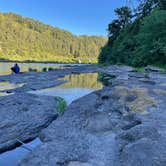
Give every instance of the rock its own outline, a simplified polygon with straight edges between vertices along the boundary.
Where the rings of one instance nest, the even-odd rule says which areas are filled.
[[[54,121],[49,127],[41,131],[40,137],[44,144],[28,155],[20,164],[21,166],[32,165],[44,165],[55,166],[72,164],[76,164],[77,162],[73,163],[73,161],[77,161],[83,165],[87,165],[104,166],[109,164],[111,159],[114,155],[110,155],[114,150],[113,146],[115,145],[114,140],[114,135],[112,132],[112,124],[109,120],[110,115],[106,112],[97,112],[96,107],[104,95],[105,97],[106,93],[99,95],[95,92],[72,103],[67,109],[63,116]],[[105,102],[108,102],[107,97],[106,97]],[[111,148],[105,148],[109,146]]]
[[[145,67],[145,70],[149,72],[164,72],[165,70],[160,68],[148,65],[149,66]]]
[[[154,85],[156,82],[155,81],[148,78],[141,78],[138,80],[148,84]]]
[[[5,92],[9,94],[13,92],[9,90]]]
[[[40,96],[38,97],[34,95],[23,93],[19,94],[16,94],[8,96],[6,96],[0,99],[0,122],[1,120],[0,129],[0,153],[1,153],[7,150],[14,148],[20,144],[16,139],[18,139],[24,142],[31,140],[38,136],[38,134],[41,130],[43,128],[48,126],[51,122],[57,118],[56,105],[56,99],[52,97],[44,97]]]
[[[157,139],[161,136],[160,135],[156,129],[155,127],[147,126],[139,124],[137,124],[137,125],[133,127],[128,130],[123,132],[119,135],[117,137],[124,140],[128,142],[134,142],[142,138],[148,138],[152,140],[159,140]]]
[[[129,77],[142,78],[149,78],[149,77],[147,73],[139,73],[135,72],[137,73],[131,73],[128,75]]]
[[[165,144],[162,139],[160,144],[154,141],[150,141],[152,140],[145,138],[143,138],[141,139],[125,146],[121,154],[120,153],[120,158],[118,162],[116,164],[119,166],[157,166],[165,166],[166,162],[166,158],[164,156],[166,155],[166,151],[164,150],[165,146]]]
[[[148,94],[148,89],[146,88],[130,88],[130,89],[124,86],[116,86],[114,90],[113,96],[117,98],[118,99],[120,103],[124,104],[125,107],[128,107],[130,111],[139,112],[147,112],[145,111],[149,108],[157,105],[157,101],[152,97]]]
[[[85,163],[77,161],[73,161],[69,163],[68,166],[93,166],[91,164],[87,163]]]
[[[80,74],[80,72],[74,71],[73,70],[72,74]]]
[[[87,117],[87,127],[86,127],[88,131],[95,133],[99,132],[103,132],[111,130],[113,128],[113,124],[112,126],[110,118],[108,114],[109,113],[104,113],[98,112],[100,113],[95,113],[93,116],[93,114],[89,117]]]
[[[117,72],[132,72],[133,70],[133,68],[129,66],[119,65],[113,65],[108,67],[107,66],[107,70]]]

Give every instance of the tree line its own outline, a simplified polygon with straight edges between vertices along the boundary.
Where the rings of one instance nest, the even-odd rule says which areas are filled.
[[[23,17],[19,15],[11,13],[0,13],[0,59],[12,60],[25,61],[43,61],[66,62],[75,62],[92,63],[97,62],[98,57],[101,47],[103,47],[107,41],[106,37],[94,36],[77,36],[67,31],[41,23],[32,19]]]
[[[118,19],[113,20],[108,26],[108,41],[106,45],[102,48],[99,57],[99,63],[104,64],[123,64],[135,66],[137,67],[149,65],[154,65],[164,67],[166,66],[166,0],[138,0],[139,4],[137,8],[133,10],[127,6],[124,6],[115,10],[115,13]]]

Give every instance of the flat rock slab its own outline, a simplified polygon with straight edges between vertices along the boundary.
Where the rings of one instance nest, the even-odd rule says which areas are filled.
[[[165,87],[166,75],[157,75],[150,73],[147,79],[151,81],[156,77],[154,85],[148,82],[139,81],[145,74],[134,73],[134,77],[130,77],[127,79],[120,76],[120,80],[117,76],[112,82],[120,82],[117,84],[109,85],[101,90],[94,92],[75,101],[67,108],[65,113],[40,133],[40,138],[44,143],[27,155],[20,163],[21,166],[37,165],[48,166],[70,166],[74,165],[109,166],[165,166],[166,164],[166,140],[166,111],[165,113],[166,104]],[[120,73],[116,76],[123,74],[122,70],[114,67]],[[115,72],[110,70],[105,70],[105,72],[109,74]],[[129,74],[128,70],[124,74]]]
[[[68,108],[64,115],[60,117],[55,121],[47,128],[42,131],[40,137],[43,143],[40,147],[36,149],[25,158],[19,165],[26,166],[30,165],[55,166],[74,166],[78,165],[83,166],[94,166],[92,165],[100,166],[104,166],[109,164],[114,155],[112,153],[114,150],[114,135],[111,129],[112,123],[108,121],[100,126],[101,121],[109,118],[108,113],[100,113],[97,117],[99,121],[97,121],[92,117],[97,114],[96,110],[98,106],[102,99],[95,92],[72,103]]]
[[[21,140],[22,142],[26,141],[31,140],[38,136],[38,134],[41,130],[43,128],[47,127],[52,121],[56,119],[58,114],[56,110],[57,106],[57,102],[55,98],[54,97],[40,96],[24,93],[16,93],[16,94],[4,97],[0,97],[0,122],[1,120],[0,127],[0,153],[1,153],[8,150],[13,148],[19,145],[19,143],[17,139]]]
[[[148,65],[148,66],[145,67],[145,70],[151,72],[165,72],[165,70],[160,68]]]

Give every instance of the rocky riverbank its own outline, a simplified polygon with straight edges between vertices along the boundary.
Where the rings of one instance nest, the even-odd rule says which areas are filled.
[[[143,73],[135,72],[132,68],[124,66],[114,66],[102,68],[92,67],[88,67],[83,68],[59,71],[52,72],[51,74],[47,73],[38,73],[36,79],[44,80],[45,76],[51,83],[54,74],[58,77],[71,73],[90,72],[100,71],[105,78],[106,82],[106,86],[102,89],[94,92],[75,101],[70,105],[67,108],[63,116],[60,116],[49,125],[47,120],[47,127],[37,132],[43,143],[33,151],[20,162],[21,166],[37,165],[48,166],[134,166],[166,166],[166,122],[166,74],[162,71],[150,71]],[[44,104],[45,99],[41,97],[44,102],[41,104],[42,110],[47,110],[55,103],[50,99],[48,104]],[[17,78],[15,80],[16,83],[25,83],[25,80],[33,76],[29,73],[28,73],[23,76],[21,81]],[[29,89],[33,89],[29,84],[25,87],[18,88],[15,92],[21,94]],[[10,80],[10,76],[0,77],[0,79]],[[52,113],[54,118],[57,115],[55,109]],[[7,138],[6,138],[1,141],[1,146],[4,143]],[[38,114],[33,122],[35,123],[39,115]],[[43,102],[37,96],[38,101]],[[17,109],[24,108],[22,107],[17,107]],[[49,114],[49,110],[45,112]]]
[[[37,137],[42,129],[47,127],[50,123],[58,117],[57,106],[57,101],[58,102],[56,97],[46,96],[40,96],[27,93],[27,92],[56,86],[66,82],[58,79],[59,78],[69,74],[75,73],[90,72],[95,72],[99,69],[96,66],[88,66],[83,67],[71,67],[67,69],[47,72],[33,72],[9,75],[4,76],[0,76],[0,82],[7,82],[14,84],[20,84],[23,86],[15,86],[18,88],[7,90],[9,89],[4,89],[0,90],[0,94],[1,93],[5,95],[0,96],[0,122],[1,120],[0,129],[0,153],[7,151],[20,145],[20,142],[27,142]]]

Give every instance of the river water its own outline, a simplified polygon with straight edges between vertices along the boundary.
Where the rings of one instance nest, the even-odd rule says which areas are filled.
[[[38,71],[42,71],[46,69],[46,70],[53,69],[62,69],[66,67],[67,66],[73,66],[77,65],[77,66],[79,65],[80,66],[85,64],[64,64],[48,63],[18,63],[19,66],[21,70],[20,71],[22,72],[26,72],[32,70]],[[11,70],[10,68],[16,63],[12,62],[0,62],[0,75],[6,75],[11,74]]]

